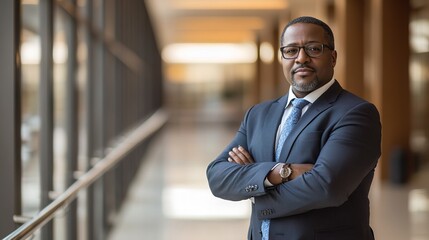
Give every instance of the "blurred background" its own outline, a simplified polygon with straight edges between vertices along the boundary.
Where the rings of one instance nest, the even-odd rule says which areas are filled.
[[[371,193],[371,224],[378,240],[429,240],[429,14],[429,2],[422,0],[97,0],[2,0],[0,4],[0,79],[0,149],[3,156],[0,162],[0,191],[4,194],[0,208],[0,237],[7,239],[128,239],[175,240],[246,239],[250,208],[249,201],[230,202],[213,197],[208,188],[205,172],[207,165],[219,154],[234,135],[246,110],[258,102],[279,97],[287,92],[288,86],[283,76],[278,48],[280,34],[287,21],[302,15],[311,15],[324,21],[333,28],[338,56],[335,77],[346,89],[374,103],[380,111],[383,127],[382,152]],[[24,234],[29,231],[28,236],[20,238],[6,237]]]

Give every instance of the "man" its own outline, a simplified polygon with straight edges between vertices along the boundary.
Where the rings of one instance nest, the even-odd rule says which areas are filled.
[[[381,126],[378,112],[374,105],[344,90],[333,77],[337,58],[332,30],[323,21],[310,17],[301,17],[291,21],[284,29],[281,38],[281,46],[283,72],[290,85],[289,93],[278,99],[258,104],[248,110],[235,137],[222,153],[207,167],[208,182],[212,192],[217,197],[234,201],[252,199],[252,211],[248,239],[291,240],[323,239],[330,240],[373,240],[374,236],[369,223],[369,204],[368,195],[381,149]],[[304,101],[306,105],[296,115],[293,102]],[[285,140],[281,140],[284,129],[294,124]],[[291,124],[288,118],[293,115],[302,117]]]

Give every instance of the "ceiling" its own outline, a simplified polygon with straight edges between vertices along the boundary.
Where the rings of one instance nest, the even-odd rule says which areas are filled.
[[[268,26],[277,21],[287,13],[288,5],[289,0],[146,0],[146,1],[161,48],[173,43],[237,43],[254,42],[257,36],[270,28]]]

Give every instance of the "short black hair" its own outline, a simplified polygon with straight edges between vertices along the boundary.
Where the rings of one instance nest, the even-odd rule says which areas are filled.
[[[280,40],[280,44],[282,44],[283,39],[286,29],[292,25],[296,24],[297,23],[305,23],[314,24],[320,26],[324,29],[326,37],[328,41],[328,46],[333,49],[335,49],[334,36],[332,31],[330,27],[324,22],[316,18],[309,16],[301,16],[290,21],[285,27],[282,32]]]

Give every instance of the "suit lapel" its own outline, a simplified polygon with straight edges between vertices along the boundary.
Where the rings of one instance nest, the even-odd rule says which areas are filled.
[[[271,105],[266,116],[266,120],[263,129],[263,138],[265,143],[264,146],[264,156],[271,156],[271,159],[266,161],[275,161],[275,142],[276,138],[277,130],[282,118],[285,107],[288,97],[288,95],[285,95],[272,104]]]
[[[330,88],[315,101],[305,113],[292,130],[289,134],[284,143],[280,157],[280,162],[284,162],[287,158],[296,139],[303,130],[309,124],[318,116],[323,112],[332,106],[332,105],[336,100],[342,89],[338,82],[335,82]]]

